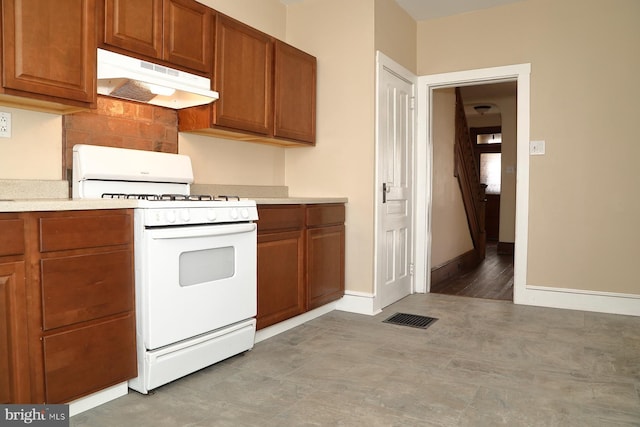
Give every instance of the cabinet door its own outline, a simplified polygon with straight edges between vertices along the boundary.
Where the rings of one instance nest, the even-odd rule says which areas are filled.
[[[28,348],[26,322],[25,270],[24,261],[0,264],[0,404],[15,403],[30,403],[30,381],[28,367]]]
[[[344,225],[307,229],[307,277],[308,309],[310,310],[340,298],[344,295],[344,285],[345,229]]]
[[[213,104],[213,123],[218,126],[265,135],[272,135],[272,88],[273,42],[269,36],[219,13],[216,22],[216,43],[214,64],[213,89],[219,92],[221,98]]]
[[[94,0],[63,0],[51,1],[29,0],[2,0],[3,55],[3,86],[8,93],[14,90],[86,103],[93,103],[96,99],[96,77],[95,72],[96,50]]]
[[[162,30],[163,15],[162,0],[105,0],[104,16],[105,20],[104,43],[150,57],[162,59]]]
[[[262,235],[258,235],[257,258],[258,305],[257,312],[257,329],[263,328],[305,312],[304,276],[303,272],[304,264],[304,254],[303,231],[288,232]]]
[[[165,0],[163,17],[164,21],[164,59],[170,63],[177,64],[206,73],[210,73],[213,51],[212,14],[211,9],[192,0]]]
[[[282,42],[275,40],[274,70],[274,136],[306,142],[315,144],[316,104],[316,58]]]

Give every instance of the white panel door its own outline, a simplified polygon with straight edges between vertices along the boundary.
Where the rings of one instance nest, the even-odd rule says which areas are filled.
[[[414,111],[413,106],[415,86],[413,82],[394,71],[392,66],[379,66],[378,84],[377,143],[377,224],[376,291],[380,309],[412,293],[412,175],[414,128]]]

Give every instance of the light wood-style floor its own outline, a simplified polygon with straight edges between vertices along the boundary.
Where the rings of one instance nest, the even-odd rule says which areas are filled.
[[[431,287],[431,292],[434,293],[481,298],[513,301],[513,279],[514,269],[513,255],[499,255],[497,252],[497,244],[488,242],[486,250],[486,258],[476,269],[448,279],[445,281]]]
[[[161,387],[148,396],[135,392],[71,418],[70,427],[292,427],[309,426],[384,427],[391,426],[414,427],[520,427],[543,426],[580,427],[637,427],[640,419],[640,317],[624,316],[518,305],[505,301],[434,294],[413,294],[383,309],[381,313],[372,316],[334,311],[257,344],[254,349]],[[438,318],[427,330],[389,324],[382,321],[398,312]]]

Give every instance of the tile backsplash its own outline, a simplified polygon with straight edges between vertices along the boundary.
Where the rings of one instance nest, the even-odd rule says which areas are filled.
[[[72,166],[72,149],[75,144],[85,144],[145,150],[172,153],[178,153],[178,125],[177,112],[170,109],[144,104],[119,100],[98,95],[97,109],[93,110],[70,114],[63,117],[62,129],[63,161],[63,179],[70,179]]]

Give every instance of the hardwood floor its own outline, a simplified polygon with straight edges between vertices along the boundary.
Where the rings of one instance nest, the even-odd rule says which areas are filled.
[[[513,267],[513,255],[501,255],[497,254],[497,243],[487,243],[486,254],[485,260],[475,269],[470,271],[448,279],[432,287],[430,292],[434,293],[481,298],[513,301],[513,276],[514,272]]]

